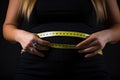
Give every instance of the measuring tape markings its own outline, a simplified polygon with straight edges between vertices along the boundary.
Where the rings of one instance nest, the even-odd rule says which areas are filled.
[[[90,35],[89,34],[77,32],[67,31],[48,31],[50,32],[46,32],[38,33],[38,36],[42,37],[41,38],[55,36],[66,36],[73,37],[86,38]]]
[[[76,37],[85,39],[90,36],[89,35],[89,34],[79,32],[67,31],[51,31],[47,32],[44,32],[36,34],[41,38],[49,37],[58,36],[63,36]],[[76,45],[70,44],[61,44],[55,43],[51,43],[51,47],[53,48],[57,48],[68,49],[76,49]],[[98,53],[98,54],[102,55],[103,53],[101,49]]]

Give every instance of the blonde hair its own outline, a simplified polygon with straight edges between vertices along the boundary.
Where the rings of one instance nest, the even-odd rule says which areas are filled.
[[[21,7],[20,12],[25,18],[29,19],[29,17],[31,13],[36,2],[36,0],[20,0],[22,1],[21,4],[22,2],[20,9]]]
[[[101,21],[106,19],[107,17],[106,3],[106,0],[92,0],[93,5],[95,9],[97,17],[97,21]]]
[[[105,20],[107,16],[106,6],[106,2],[105,1],[107,0],[91,0],[95,9],[97,17],[97,20],[100,21]],[[25,16],[23,17],[26,17],[28,20],[31,13],[36,2],[36,0],[20,0],[22,1],[21,10],[21,14]]]

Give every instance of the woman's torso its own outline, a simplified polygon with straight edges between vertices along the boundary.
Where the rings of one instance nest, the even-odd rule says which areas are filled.
[[[97,31],[104,29],[104,27],[102,26],[98,26],[97,24],[95,11],[93,6],[91,0],[37,0],[32,12],[30,16],[29,21],[24,20],[26,21],[23,24],[24,29],[25,29],[31,32],[37,33],[49,31],[74,31],[86,33],[90,34]],[[65,38],[54,38],[56,37],[48,39],[46,40],[61,42],[65,43],[69,41],[69,43],[74,42],[74,43],[78,43],[80,41],[75,39]],[[70,41],[68,40],[70,39]]]

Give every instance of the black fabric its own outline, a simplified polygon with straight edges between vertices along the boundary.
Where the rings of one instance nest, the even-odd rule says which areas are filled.
[[[22,26],[22,28],[27,30],[28,31],[36,33],[44,32],[49,31],[74,31],[81,32],[89,34],[91,34],[98,31],[105,29],[104,25],[102,24],[97,24],[95,11],[93,6],[91,0],[74,0],[76,1],[68,0],[70,1],[66,0],[54,0],[50,1],[46,0],[37,0],[37,1],[31,14],[29,21],[28,22],[25,18],[25,21]],[[59,43],[74,43],[76,44],[81,41],[81,39],[71,38],[68,39],[68,37],[55,37],[53,38],[45,38],[43,39],[48,40],[53,42],[57,42],[62,41]]]
[[[16,78],[16,80],[47,80],[48,78],[52,80],[66,79],[83,80],[110,80],[104,65],[103,56],[99,55],[97,55],[94,57],[87,59],[84,58],[82,54],[78,53],[77,50],[71,50],[57,49],[51,48],[49,51],[43,52],[46,56],[47,57],[43,58],[27,53],[27,52],[20,56],[20,63],[18,63]],[[31,32],[38,33],[48,31],[57,31],[61,30],[66,31],[73,31],[82,32],[86,33],[91,34],[97,31],[99,31],[105,29],[105,27],[101,24],[97,24],[95,11],[91,2],[91,0],[49,0],[37,0],[32,13],[30,16],[30,17],[29,21],[24,21],[22,26],[20,27]],[[43,38],[51,42],[62,43],[69,43],[76,44],[84,40],[82,39],[71,38],[65,37],[52,37],[50,38]]]
[[[20,58],[20,63],[18,64],[16,78],[15,76],[15,80],[48,80],[57,80],[66,79],[83,80],[110,80],[110,78],[107,71],[106,72],[106,68],[104,64],[104,60],[102,56],[101,55],[97,55],[93,57],[87,59],[83,57],[84,55],[77,52],[77,50],[67,50],[55,49],[51,49],[42,53],[46,55],[47,56],[43,58],[26,52],[21,55]]]
[[[58,1],[54,0],[50,1],[46,0],[37,0],[36,4],[35,5],[29,20],[28,22],[25,18],[24,24],[23,22],[22,28],[29,30],[32,28],[34,28],[39,25],[52,23],[76,23],[74,24],[79,23],[81,23],[90,27],[94,27],[92,28],[100,30],[98,27],[99,25],[103,25],[101,24],[97,24],[96,15],[94,8],[92,4],[91,0],[74,0],[76,1],[68,0],[70,1],[66,0],[56,0]],[[66,28],[68,28],[67,26]],[[103,26],[102,27],[103,29]]]

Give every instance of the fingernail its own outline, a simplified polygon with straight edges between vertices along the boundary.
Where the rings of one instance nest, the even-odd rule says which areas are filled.
[[[76,47],[79,47],[79,45],[76,45]]]
[[[87,56],[83,56],[86,58],[87,58]]]
[[[78,49],[80,49],[80,47],[78,46],[75,47]]]
[[[41,55],[41,57],[45,57],[45,55]]]
[[[83,56],[86,58],[89,58],[89,56],[87,55]]]
[[[81,51],[78,51],[78,53],[81,53]]]

